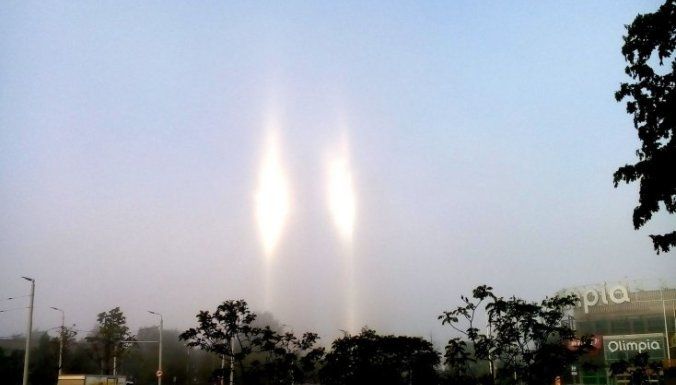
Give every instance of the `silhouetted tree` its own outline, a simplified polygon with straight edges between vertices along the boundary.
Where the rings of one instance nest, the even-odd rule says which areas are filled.
[[[77,341],[70,347],[68,355],[65,356],[63,369],[64,373],[99,373],[101,370],[101,362],[95,358],[95,354],[93,353],[91,343],[87,342],[85,338],[85,341]]]
[[[313,373],[319,360],[323,357],[324,348],[315,346],[319,338],[317,334],[308,332],[304,333],[301,338],[296,337],[292,332],[278,333],[269,327],[264,327],[252,342],[257,348],[266,353],[266,357],[263,363],[256,362],[252,363],[257,369],[261,382],[272,384],[288,384],[303,383],[309,375]]]
[[[481,360],[488,361],[489,365],[493,365],[495,342],[488,330],[491,325],[490,320],[484,329],[487,333],[482,333],[476,324],[476,311],[487,311],[480,306],[485,302],[498,300],[490,287],[483,285],[474,289],[471,298],[460,295],[463,305],[446,312],[438,317],[443,324],[447,324],[464,336],[462,337],[455,337],[449,340],[444,354],[449,376],[459,382],[465,382],[470,373],[470,367]]]
[[[627,32],[622,49],[622,53],[628,63],[624,71],[635,81],[631,83],[623,83],[615,95],[618,102],[627,99],[626,108],[628,113],[633,115],[633,122],[642,145],[636,152],[638,160],[635,164],[622,166],[614,174],[615,188],[621,180],[628,183],[638,180],[640,184],[639,202],[633,213],[633,224],[636,230],[642,227],[663,204],[668,213],[673,214],[676,210],[676,61],[674,53],[676,46],[676,0],[667,0],[656,12],[637,16],[631,25],[626,26]],[[667,252],[676,245],[676,231],[660,235],[650,235],[656,252]]]
[[[196,316],[198,324],[197,328],[191,328],[182,333],[178,338],[187,342],[189,347],[197,347],[203,350],[215,353],[224,358],[227,357],[231,359],[229,363],[230,372],[233,376],[235,368],[230,362],[237,361],[243,373],[242,360],[252,351],[250,338],[259,331],[251,325],[257,316],[249,310],[247,303],[243,300],[227,300],[218,306],[215,312],[201,311]],[[221,377],[226,374],[221,372]]]
[[[47,384],[56,384],[58,370],[59,336],[52,337],[45,331],[33,331],[34,338],[31,343],[31,356],[29,370],[29,383],[34,385]],[[14,336],[0,342],[3,346],[0,350],[0,383],[4,383],[16,385],[20,384],[22,380],[25,336]],[[69,338],[64,341],[64,369],[68,368],[68,359],[70,355],[67,349],[71,351],[77,343],[73,337],[75,332],[71,329],[66,327],[64,331]],[[91,361],[87,356],[84,361]]]
[[[126,318],[118,306],[106,312],[102,312],[97,315],[97,325],[95,331],[85,339],[89,342],[93,357],[99,365],[99,370],[106,374],[111,374],[113,365],[113,356],[120,357],[127,348],[120,342],[134,339],[126,324]]]
[[[29,382],[36,385],[47,384],[56,384],[58,375],[58,338],[51,338],[45,331],[38,339],[38,345],[31,351],[30,369]]]
[[[506,299],[494,295],[491,287],[484,285],[474,289],[471,298],[461,296],[463,305],[442,314],[439,318],[464,336],[452,338],[447,345],[445,357],[451,373],[462,379],[467,377],[470,365],[480,360],[488,362],[494,369],[494,374],[506,381],[522,381],[528,384],[539,384],[552,383],[555,377],[564,375],[571,364],[591,349],[591,338],[584,338],[579,341],[569,323],[564,321],[565,311],[575,305],[577,298],[574,294],[547,298],[537,304],[513,297]],[[477,324],[477,311],[485,313],[486,323],[482,328]]]
[[[6,351],[0,346],[0,377],[3,383],[14,385],[21,384],[22,378],[24,351],[15,349],[10,349]]]
[[[55,343],[58,344],[61,337],[63,340],[63,355],[62,372],[68,374],[69,364],[72,360],[71,357],[76,344],[77,344],[76,337],[78,333],[75,329],[75,324],[71,327],[64,326],[63,328],[60,328],[59,335],[57,338]]]
[[[440,361],[439,353],[435,351],[431,343],[418,337],[395,336],[380,336],[373,330],[365,329],[355,336],[345,336],[334,341],[330,352],[326,354],[324,365],[320,370],[321,383],[326,385],[399,384],[437,384],[436,366]]]
[[[660,361],[651,361],[647,352],[643,352],[633,356],[628,360],[623,360],[610,364],[610,371],[616,379],[621,376],[628,376],[628,385],[646,385],[650,383],[649,379],[662,379],[662,366]]]

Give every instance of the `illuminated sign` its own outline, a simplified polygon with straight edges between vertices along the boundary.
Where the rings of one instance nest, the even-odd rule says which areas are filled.
[[[627,288],[623,285],[614,285],[616,286],[609,287],[603,286],[603,287],[581,290],[578,294],[585,313],[588,313],[590,307],[594,306],[600,303],[606,305],[610,303],[619,304],[627,302],[630,302],[630,300]]]
[[[574,350],[578,349],[583,345],[583,341],[578,338],[573,338],[566,343],[567,348],[570,350]],[[593,336],[589,340],[584,342],[594,348],[594,350],[600,350],[602,346],[601,338]]]
[[[651,359],[663,359],[665,354],[665,342],[663,333],[653,333],[649,334],[603,336],[604,355],[607,361],[611,361],[626,360],[639,353],[647,353]]]

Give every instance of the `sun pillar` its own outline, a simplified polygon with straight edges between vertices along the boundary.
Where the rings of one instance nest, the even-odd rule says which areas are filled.
[[[258,175],[258,185],[255,194],[255,214],[258,226],[264,258],[264,306],[268,310],[272,303],[272,273],[277,247],[281,238],[289,211],[290,205],[290,192],[287,177],[282,167],[276,127],[268,127],[264,151]]]
[[[335,155],[329,158],[327,166],[328,184],[328,207],[341,243],[344,262],[345,292],[345,320],[347,329],[352,333],[356,332],[356,289],[355,284],[353,239],[357,205],[347,143],[345,139]]]

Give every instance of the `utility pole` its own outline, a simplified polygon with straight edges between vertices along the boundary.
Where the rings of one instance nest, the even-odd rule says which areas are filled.
[[[662,303],[662,305],[664,321],[665,339],[666,345],[665,344],[667,355],[667,359],[669,363],[670,366],[671,364],[671,359],[668,329],[668,326],[666,314],[666,309],[663,290],[664,289],[660,288],[660,299]]]
[[[162,378],[163,374],[162,369],[162,362],[163,340],[163,336],[162,338],[163,330],[163,318],[162,314],[152,311],[147,311],[151,314],[156,315],[160,317],[159,332],[159,349],[158,370],[156,374],[157,376],[157,385],[162,385]]]
[[[59,344],[59,350],[58,371],[58,375],[61,376],[62,375],[63,353],[64,338],[65,330],[65,313],[62,309],[54,307],[50,307],[51,309],[56,310],[61,312],[61,324]]]
[[[29,277],[22,276],[22,278],[30,282],[31,282],[31,289],[30,298],[29,313],[27,325],[27,332],[25,353],[24,360],[23,376],[23,380],[22,384],[27,385],[28,383],[29,362],[30,358],[30,349],[32,332],[33,310],[34,299],[35,285],[35,280]]]

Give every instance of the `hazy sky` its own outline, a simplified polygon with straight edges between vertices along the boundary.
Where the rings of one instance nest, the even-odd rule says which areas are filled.
[[[347,264],[352,257],[355,323],[383,331],[445,338],[449,332],[435,318],[478,284],[490,283],[499,293],[537,299],[571,286],[624,279],[676,280],[676,254],[654,255],[648,233],[673,229],[676,220],[661,213],[641,231],[633,231],[630,217],[637,198],[637,185],[612,188],[612,172],[633,159],[638,142],[625,108],[612,97],[624,75],[620,50],[624,28],[638,13],[656,9],[660,1],[558,2],[199,2],[1,2],[0,16],[0,298],[27,294],[30,286],[19,277],[26,274],[37,279],[35,323],[40,329],[58,326],[60,317],[49,305],[64,308],[68,323],[90,330],[97,313],[120,305],[133,328],[157,322],[147,308],[164,314],[166,328],[188,328],[199,309],[212,309],[224,299],[245,298],[258,312],[267,306],[281,322],[298,331],[315,330],[328,337],[344,328],[348,293]],[[288,216],[273,255],[265,258],[256,220],[255,197],[269,127],[277,127],[278,161],[289,190]],[[355,193],[356,211],[352,242],[343,240],[333,224],[327,198],[327,162],[335,152],[347,156]],[[0,337],[25,330],[25,310],[0,313]],[[24,300],[0,300],[0,310],[25,306]]]

